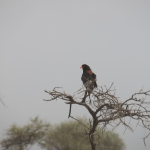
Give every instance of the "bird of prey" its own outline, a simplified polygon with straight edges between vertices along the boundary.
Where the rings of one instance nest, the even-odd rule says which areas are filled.
[[[85,64],[83,64],[80,68],[84,69],[83,70],[83,73],[81,79],[84,85],[87,90],[87,91],[92,92],[95,87],[97,87],[96,79],[96,75],[94,74],[89,66]]]

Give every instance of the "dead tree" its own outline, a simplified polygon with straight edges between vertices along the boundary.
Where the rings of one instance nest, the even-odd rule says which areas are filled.
[[[68,118],[70,117],[78,121],[77,119],[72,116],[71,115],[71,107],[75,104],[86,108],[90,114],[92,118],[88,120],[90,121],[88,126],[85,125],[85,132],[89,137],[90,142],[92,150],[96,150],[96,144],[100,143],[100,138],[95,129],[99,126],[102,131],[105,131],[108,127],[108,126],[113,128],[111,129],[114,129],[120,125],[122,124],[125,128],[125,132],[127,128],[128,129],[132,131],[131,124],[130,125],[131,120],[136,120],[138,125],[142,127],[148,131],[147,133],[148,133],[143,139],[145,145],[145,140],[150,134],[150,107],[149,109],[150,99],[149,101],[145,98],[150,96],[150,91],[145,92],[142,90],[134,94],[129,98],[126,100],[122,101],[115,95],[116,89],[112,88],[113,84],[108,88],[105,86],[97,89],[92,92],[91,93],[89,97],[88,92],[82,88],[76,92],[72,95],[66,94],[68,93],[63,92],[62,88],[58,87],[56,87],[51,91],[44,91],[50,95],[50,99],[44,101],[51,101],[59,99],[65,101],[65,103],[70,105]],[[92,105],[88,102],[92,100]]]

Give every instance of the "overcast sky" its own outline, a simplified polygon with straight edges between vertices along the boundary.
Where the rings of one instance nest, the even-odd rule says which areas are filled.
[[[130,97],[133,93],[137,92],[142,88],[146,91],[150,89],[150,0],[73,0],[0,0],[0,93],[7,108],[0,104],[0,138],[2,138],[6,130],[14,123],[19,125],[23,125],[29,121],[29,118],[37,116],[53,124],[67,120],[69,108],[65,103],[60,101],[46,102],[42,100],[50,98],[43,90],[51,90],[57,86],[63,87],[66,92],[71,94],[82,87],[81,77],[82,71],[79,67],[85,63],[89,65],[97,76],[98,86],[110,86],[113,81],[117,90],[116,94],[123,101]],[[115,131],[125,140],[127,150],[150,150],[150,136],[146,141],[148,146],[145,147],[141,138],[146,135],[145,130],[138,127],[134,133],[128,131],[124,134],[123,128],[119,128]],[[88,112],[82,108],[78,107],[73,107],[72,114],[75,116],[88,116]]]

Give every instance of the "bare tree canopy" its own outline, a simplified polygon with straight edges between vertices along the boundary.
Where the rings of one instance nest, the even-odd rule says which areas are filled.
[[[96,132],[96,127],[99,126],[102,131],[106,131],[107,127],[112,127],[112,129],[114,129],[120,125],[123,125],[125,128],[125,130],[128,129],[132,131],[131,122],[132,120],[136,120],[138,125],[142,127],[148,131],[146,136],[144,137],[143,138],[145,144],[145,140],[150,134],[150,107],[149,109],[150,99],[149,102],[146,98],[150,96],[150,91],[146,91],[140,90],[139,92],[135,93],[130,97],[122,102],[116,95],[116,91],[112,84],[108,89],[106,86],[98,88],[95,90],[91,92],[90,97],[87,93],[87,91],[82,88],[80,89],[72,95],[65,93],[62,88],[58,87],[56,87],[51,91],[44,91],[50,95],[50,99],[44,101],[50,101],[59,99],[65,101],[65,103],[70,105],[69,113],[68,118],[70,117],[77,120],[77,119],[72,116],[71,115],[71,108],[73,104],[79,105],[86,108],[91,116],[92,117],[89,121],[89,126],[86,126],[85,129],[86,134],[89,136],[90,141],[92,150],[95,150],[96,146],[99,142],[99,138],[97,133]],[[127,121],[126,117],[130,119],[130,121]],[[88,103],[92,100],[92,104]]]

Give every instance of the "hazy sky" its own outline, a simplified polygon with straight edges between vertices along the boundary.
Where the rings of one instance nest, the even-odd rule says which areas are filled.
[[[53,124],[67,120],[69,108],[70,107],[61,101],[45,102],[42,100],[50,98],[43,90],[51,90],[57,86],[63,87],[66,92],[71,94],[82,87],[81,77],[82,71],[79,67],[85,63],[90,66],[97,76],[99,86],[110,86],[113,81],[117,92],[117,96],[123,101],[130,97],[133,93],[137,92],[142,88],[146,91],[150,89],[150,0],[73,0],[0,0],[0,77],[0,92],[2,99],[7,106],[7,108],[0,104],[0,138],[2,138],[6,130],[14,123],[23,125],[29,121],[29,118],[37,116]],[[125,141],[127,150],[150,150],[150,136],[146,141],[148,146],[145,147],[141,138],[146,134],[144,130],[138,127],[134,133],[128,131],[123,135],[124,129],[119,127],[116,131]],[[73,107],[72,114],[75,116],[88,116],[88,112],[82,108],[78,107]]]

